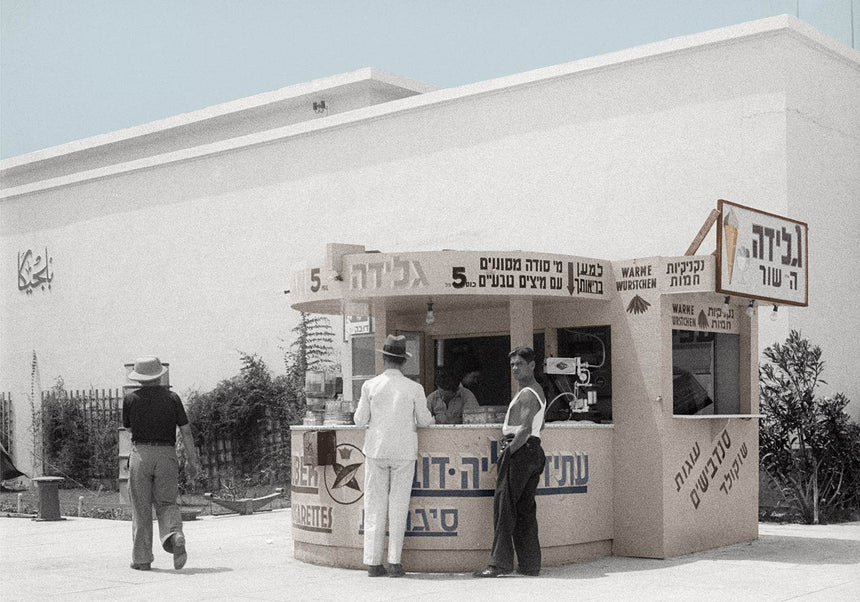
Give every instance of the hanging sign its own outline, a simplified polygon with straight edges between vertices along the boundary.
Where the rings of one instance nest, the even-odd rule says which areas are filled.
[[[728,295],[734,295],[770,301],[777,304],[808,306],[808,227],[806,223],[743,206],[720,199],[719,204],[720,215],[717,233],[717,292]]]

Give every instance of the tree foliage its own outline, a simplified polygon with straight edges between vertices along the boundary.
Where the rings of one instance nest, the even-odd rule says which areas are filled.
[[[219,441],[231,442],[234,467],[252,484],[264,481],[288,480],[290,464],[290,432],[288,426],[299,423],[304,413],[304,402],[287,375],[273,377],[265,362],[259,356],[240,353],[241,365],[239,374],[222,381],[207,393],[190,393],[187,402],[187,411],[197,448],[206,449],[207,444]],[[283,445],[276,449],[268,449],[258,443],[261,435],[271,427],[279,429]]]
[[[333,346],[335,335],[328,318],[324,316],[309,314],[301,311],[299,322],[292,330],[296,337],[285,354],[285,359],[288,377],[299,392],[304,390],[305,376],[308,371],[322,371],[327,372],[339,369],[334,359],[334,350]]]
[[[764,417],[760,424],[760,464],[804,522],[817,524],[823,520],[831,520],[860,506],[860,425],[852,421],[843,410],[849,401],[841,392],[832,397],[817,397],[816,388],[825,382],[821,377],[825,368],[820,347],[812,345],[796,331],[792,331],[784,344],[777,343],[763,350],[768,362],[760,367],[761,410]]]

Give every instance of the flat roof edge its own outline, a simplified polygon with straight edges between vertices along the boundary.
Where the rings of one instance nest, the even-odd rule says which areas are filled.
[[[290,99],[312,94],[318,94],[333,88],[366,81],[375,81],[388,86],[404,89],[420,94],[437,90],[438,86],[421,82],[374,67],[367,67],[358,70],[303,82],[281,88],[175,115],[162,119],[64,143],[6,159],[0,160],[0,172],[10,169],[55,158],[65,155],[89,150],[142,136],[161,132],[234,113],[250,110]]]
[[[832,57],[843,61],[860,71],[860,53],[829,37],[791,15],[782,15],[657,42],[558,65],[451,88],[437,89],[409,97],[330,116],[321,120],[314,120],[171,152],[5,189],[0,188],[0,200],[164,164],[275,142],[279,140],[382,118],[395,114],[499,92],[510,89],[620,66],[679,53],[785,33]],[[184,125],[189,118],[208,109],[163,120],[50,148],[0,162],[0,174],[5,169],[121,140],[130,133],[148,134],[158,130],[145,129],[171,120],[182,120],[170,126]],[[392,85],[432,87],[374,68],[368,68],[348,73],[292,86],[281,90],[303,89],[302,94],[313,93],[315,82],[329,82],[328,87],[361,80],[374,79]],[[210,108],[239,105],[279,91],[233,101]]]

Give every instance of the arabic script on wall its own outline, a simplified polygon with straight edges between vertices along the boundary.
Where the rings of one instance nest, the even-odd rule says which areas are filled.
[[[47,246],[43,255],[38,255],[29,249],[23,253],[18,252],[18,289],[29,295],[31,295],[35,289],[50,290],[54,276],[52,266],[53,260],[48,254]]]

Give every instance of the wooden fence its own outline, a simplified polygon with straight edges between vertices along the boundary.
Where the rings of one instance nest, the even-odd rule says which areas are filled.
[[[256,484],[267,480],[271,484],[288,481],[290,464],[289,431],[267,410],[265,418],[258,423],[258,429],[253,445],[255,450],[265,461],[259,466],[240,465],[236,452],[240,442],[227,440],[206,441],[198,450],[208,490],[215,490],[249,480]],[[101,462],[96,462],[91,474],[81,476],[86,479],[99,478],[117,479],[116,463],[119,453],[116,432],[122,425],[122,389],[92,390],[68,391],[68,399],[81,411],[85,427],[89,433],[103,434],[101,454],[109,456],[100,458]],[[53,390],[42,393],[43,406],[57,395]],[[105,440],[112,440],[110,449],[104,449]],[[269,469],[274,465],[280,465],[281,470],[273,471]],[[43,441],[43,451],[48,449],[47,442]],[[108,471],[112,474],[95,474]]]
[[[273,484],[289,480],[290,459],[289,438],[289,431],[267,408],[265,418],[258,422],[258,431],[253,443],[262,460],[259,466],[240,466],[238,460],[233,454],[239,442],[222,439],[207,442],[198,451],[204,475],[207,479],[207,485],[210,490],[216,490],[249,480],[256,484],[266,482]],[[273,471],[270,467],[279,465],[283,468],[279,471]]]
[[[122,425],[122,390],[118,389],[96,389],[71,391],[67,393],[69,400],[76,404],[83,413],[85,423],[91,431],[101,432],[108,429],[116,429]],[[56,393],[52,391],[46,391],[41,394],[43,403],[52,398],[56,398]]]

